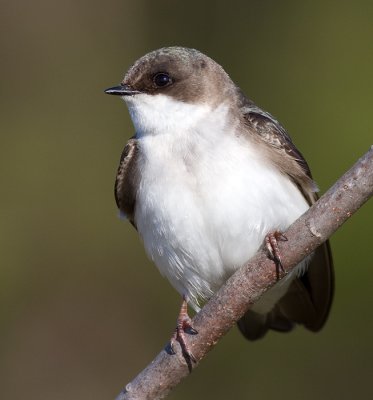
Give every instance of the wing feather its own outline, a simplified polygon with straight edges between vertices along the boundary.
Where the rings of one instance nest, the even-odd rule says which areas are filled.
[[[137,162],[138,158],[138,146],[136,138],[132,136],[129,140],[123,150],[117,172],[114,190],[116,203],[121,213],[126,216],[136,229],[134,219],[137,189],[139,182],[139,175]]]
[[[238,327],[245,337],[251,340],[259,339],[270,329],[281,331],[291,331],[296,322],[302,324],[311,331],[317,331],[321,329],[328,316],[332,301],[334,289],[334,277],[332,256],[329,242],[326,242],[317,249],[306,273],[302,276],[294,280],[288,292],[274,307],[267,315],[261,315],[249,310],[238,323]],[[310,169],[305,159],[293,143],[287,132],[273,116],[259,108],[241,93],[241,108],[248,135],[262,145],[267,152],[268,159],[272,162],[295,183],[307,201],[311,205],[317,201],[317,187],[313,181]]]

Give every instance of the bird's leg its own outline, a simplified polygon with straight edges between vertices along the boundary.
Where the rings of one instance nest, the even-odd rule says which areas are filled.
[[[270,233],[266,235],[265,240],[266,247],[270,255],[270,256],[275,263],[278,268],[279,266],[283,273],[284,271],[285,273],[282,262],[281,258],[281,254],[278,245],[278,241],[286,241],[288,240],[286,236],[281,232],[280,231],[276,231]]]
[[[179,342],[183,353],[187,358],[187,362],[191,360],[196,363],[196,360],[190,349],[186,335],[187,334],[192,334],[194,335],[198,333],[193,327],[191,323],[191,319],[188,314],[187,307],[187,302],[185,296],[183,296],[183,300],[177,320],[177,325],[174,333],[172,337],[171,336],[170,346],[173,354],[175,354],[174,347],[176,341]]]

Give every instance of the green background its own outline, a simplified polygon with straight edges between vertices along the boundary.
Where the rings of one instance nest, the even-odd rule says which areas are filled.
[[[198,48],[219,62],[249,96],[281,121],[307,159],[322,193],[373,144],[372,114],[373,80],[373,1],[172,1],[0,0],[0,22],[1,69],[0,108],[1,138],[0,149],[0,398],[15,400],[113,399],[124,384],[137,374],[162,348],[173,330],[180,300],[178,295],[147,259],[136,232],[129,224],[118,219],[113,196],[113,183],[121,150],[133,131],[125,105],[117,98],[104,95],[103,90],[120,82],[125,71],[136,59],[151,50],[168,45],[181,45]],[[197,370],[172,393],[170,399],[328,399],[373,398],[372,381],[373,342],[372,337],[372,234],[373,204],[372,200],[334,235],[331,241],[334,252],[337,286],[334,306],[328,323],[322,332],[315,335],[300,328],[288,335],[272,333],[256,343],[247,343],[234,328],[206,358]]]

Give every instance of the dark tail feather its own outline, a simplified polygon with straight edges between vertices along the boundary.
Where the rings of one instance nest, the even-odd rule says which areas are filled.
[[[296,323],[302,324],[308,329],[315,332],[319,331],[323,326],[327,319],[331,307],[334,289],[334,282],[333,265],[329,243],[326,242],[316,250],[313,258],[307,272],[301,277],[294,280],[285,296],[281,298],[271,311],[266,314],[259,314],[250,310],[238,321],[237,325],[242,334],[249,340],[255,340],[264,336],[269,329],[284,332],[288,332],[292,330]]]
[[[294,326],[294,323],[286,318],[285,316],[280,313],[278,313],[273,310],[267,314],[260,314],[249,310],[238,322],[237,324],[240,331],[248,340],[256,340],[262,338],[266,334],[269,329],[275,330],[281,332],[288,332],[292,330]]]

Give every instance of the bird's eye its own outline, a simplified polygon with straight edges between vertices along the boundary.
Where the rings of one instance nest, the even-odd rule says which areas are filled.
[[[154,84],[158,87],[164,87],[170,85],[172,82],[172,80],[168,74],[166,73],[160,72],[162,73],[156,73],[158,74],[154,75],[153,80]]]

